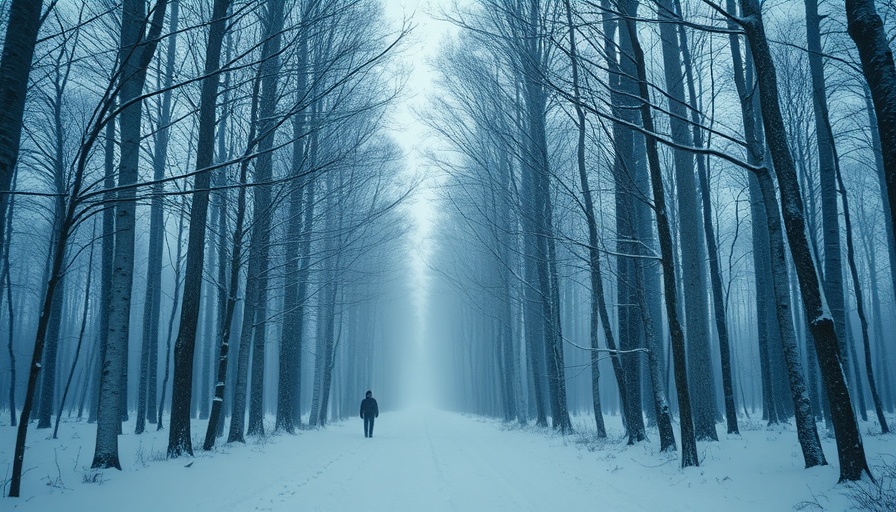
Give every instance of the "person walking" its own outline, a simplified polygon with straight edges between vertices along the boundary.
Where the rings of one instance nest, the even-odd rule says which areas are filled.
[[[373,437],[374,420],[378,415],[378,405],[376,400],[372,396],[372,391],[367,390],[365,399],[361,402],[360,411],[360,415],[364,422],[364,431],[366,439]]]

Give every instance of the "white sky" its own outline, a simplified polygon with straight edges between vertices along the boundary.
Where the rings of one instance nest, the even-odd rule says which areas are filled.
[[[408,397],[412,401],[424,403],[432,398],[435,384],[427,377],[433,374],[429,369],[431,360],[427,356],[426,314],[428,293],[427,261],[432,245],[430,239],[434,217],[436,198],[435,187],[438,182],[436,170],[428,166],[423,155],[428,145],[427,136],[428,129],[414,113],[421,111],[433,89],[434,70],[427,63],[437,50],[442,39],[453,28],[449,23],[435,19],[430,15],[438,10],[437,2],[426,0],[384,0],[385,12],[393,21],[396,31],[404,18],[414,27],[408,43],[404,48],[399,60],[409,69],[408,82],[398,104],[393,107],[393,124],[390,129],[392,135],[405,151],[407,180],[411,182],[422,179],[421,184],[406,207],[413,222],[413,234],[407,249],[413,272],[410,285],[415,294],[416,310],[414,332],[417,352],[410,363],[414,371],[408,373],[409,382],[407,388],[415,390],[419,396]]]

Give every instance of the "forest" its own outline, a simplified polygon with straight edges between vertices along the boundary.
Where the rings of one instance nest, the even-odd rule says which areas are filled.
[[[497,422],[503,428],[623,446],[651,446],[657,457],[673,454],[680,471],[701,465],[707,445],[725,445],[753,428],[784,429],[804,469],[834,464],[839,483],[870,482],[882,511],[896,505],[896,459],[879,454],[896,422],[896,65],[896,5],[888,1],[746,0],[453,0],[441,2],[362,0],[11,0],[0,3],[0,329],[0,428],[9,431],[0,450],[4,496],[29,496],[28,470],[53,461],[27,462],[32,444],[88,431],[92,439],[77,438],[93,472],[135,464],[119,452],[122,439],[164,435],[163,460],[183,459],[280,436],[312,437],[354,418],[365,390],[373,388],[384,412],[420,403]]]

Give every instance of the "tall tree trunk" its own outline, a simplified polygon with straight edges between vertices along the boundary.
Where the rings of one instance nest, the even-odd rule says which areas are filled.
[[[337,320],[336,306],[339,284],[337,280],[338,265],[339,257],[334,255],[329,258],[337,260],[328,262],[328,268],[326,272],[328,282],[324,284],[324,294],[323,299],[325,303],[320,320],[323,329],[321,333],[324,341],[324,355],[322,369],[319,414],[318,425],[322,426],[326,425],[333,371],[335,363],[337,342],[335,328]],[[341,229],[337,227],[336,232]]]
[[[311,246],[314,224],[314,206],[316,199],[314,175],[307,180],[304,189],[305,201],[303,225],[299,250],[298,286],[297,297],[301,305],[300,316],[297,320],[298,326],[304,326],[304,317],[306,304],[309,299],[308,286],[311,264]],[[294,405],[297,426],[301,426],[301,406],[302,364],[303,358],[302,351],[298,349],[295,359],[296,378],[295,399]],[[317,142],[317,136],[312,133],[309,151],[309,158],[312,169],[316,164]],[[297,344],[299,348],[305,345],[305,333],[303,327],[296,331],[298,336]]]
[[[598,357],[601,310],[604,309],[604,317],[608,317],[603,303],[603,279],[600,268],[600,253],[598,249],[597,220],[594,214],[594,201],[591,196],[591,186],[588,181],[588,171],[585,166],[585,111],[580,103],[581,94],[579,90],[579,60],[576,45],[576,29],[572,19],[572,8],[569,0],[564,0],[567,27],[569,31],[569,55],[572,68],[573,104],[575,108],[578,133],[578,140],[576,144],[576,163],[579,173],[579,182],[582,188],[582,198],[585,221],[588,227],[588,267],[591,286],[591,303],[589,333],[591,344],[591,399],[594,412],[594,419],[597,430],[597,437],[606,437],[607,433],[600,401],[600,358]],[[612,339],[611,331],[606,339]],[[609,324],[605,328],[610,329]]]
[[[114,253],[114,224],[115,220],[113,208],[105,208],[102,213],[103,224],[101,248],[100,297],[102,304],[109,304],[111,299],[112,264]],[[96,354],[97,358],[96,365],[99,370],[92,384],[93,389],[88,416],[88,424],[97,421],[102,373],[102,365],[106,358],[106,352],[108,340],[108,333],[109,309],[105,308],[99,308],[98,336],[99,348]],[[104,187],[103,202],[112,203],[114,199],[112,190],[115,185],[114,177],[115,173],[114,163],[115,149],[115,120],[110,120],[105,127],[104,156]],[[113,97],[109,102],[115,102]]]
[[[890,367],[887,344],[887,340],[884,336],[881,301],[878,281],[875,276],[879,275],[876,261],[874,240],[868,229],[863,229],[859,231],[862,235],[863,247],[867,261],[872,306],[873,312],[871,316],[874,320],[874,338],[876,342],[878,357],[878,367],[881,371],[881,397],[884,407],[892,414],[892,394],[890,378]],[[860,212],[862,207],[860,203]]]
[[[611,13],[610,0],[602,0],[602,24],[604,32],[604,50],[608,65],[610,81],[610,97],[614,118],[624,118],[627,110],[623,104],[623,95],[621,89],[622,72],[618,63],[617,47],[614,37],[619,22]],[[619,392],[621,415],[625,426],[628,431],[628,397],[625,373],[621,355],[615,352],[617,349],[606,307],[602,306],[602,315],[601,319],[608,348],[611,352],[611,360]],[[624,149],[631,145],[630,129],[619,123],[613,123],[613,137],[616,154],[613,166],[613,175],[616,187],[617,227],[619,222],[618,215],[627,215],[627,208],[620,209],[620,200],[624,191],[622,167],[621,162],[629,155]],[[617,273],[621,276],[625,269],[625,261],[617,256]],[[604,301],[602,282],[598,290],[600,301]],[[619,332],[622,337],[624,323],[619,321]],[[621,294],[625,288],[617,288],[617,295]]]
[[[4,297],[0,298],[0,304],[3,298],[6,298],[8,329],[7,349],[9,358],[10,372],[8,403],[10,418],[10,426],[17,426],[16,412],[17,410],[15,397],[16,393],[16,360],[13,345],[15,330],[15,318],[12,293],[12,285],[9,260],[9,249],[13,231],[11,229],[0,233],[0,238],[3,242],[0,252],[3,268],[0,278],[0,290],[4,291]],[[6,211],[0,210],[0,214],[3,218],[0,222],[11,222],[14,206],[14,197],[6,203]]]
[[[678,393],[680,423],[682,443],[682,467],[700,466],[696,448],[696,437],[691,412],[689,387],[686,367],[684,334],[678,318],[677,294],[672,256],[673,250],[670,226],[668,220],[656,139],[650,104],[649,92],[643,51],[639,41],[634,20],[628,17],[625,21],[637,71],[641,118],[646,134],[647,153],[661,253],[666,310],[675,364],[675,380]]]
[[[307,154],[307,105],[292,118],[293,134],[291,172],[293,180],[289,185],[290,189],[287,218],[284,275],[283,324],[281,333],[279,362],[279,375],[275,429],[293,433],[301,424],[300,403],[301,357],[304,322],[305,297],[299,295],[300,281],[300,249],[302,242],[304,211],[313,206],[304,202],[305,190],[309,182]],[[308,31],[304,30],[299,37],[296,75],[297,85],[296,90],[297,104],[303,103],[308,94],[309,50]],[[307,24],[310,13],[303,4],[302,22]]]
[[[57,356],[63,319],[63,305],[66,298],[66,279],[63,277],[58,284],[51,311],[44,355],[42,363],[42,378],[37,428],[51,428],[51,415],[54,409],[57,368]],[[55,94],[51,100],[54,112],[53,132],[54,136],[53,175],[56,195],[54,199],[53,222],[51,237],[59,236],[66,211],[65,195],[67,186],[65,178],[64,147],[62,112],[65,85],[67,81],[67,72],[65,79],[60,76],[59,62],[55,70]],[[51,250],[59,242],[51,238],[49,245]]]
[[[560,306],[556,264],[553,218],[551,200],[550,173],[546,131],[547,98],[542,78],[545,73],[545,35],[540,31],[540,3],[532,0],[523,9],[525,13],[523,33],[519,34],[522,39],[519,51],[522,62],[523,90],[525,97],[527,139],[524,172],[532,174],[535,195],[531,212],[534,222],[536,272],[542,316],[552,419],[552,426],[565,433],[572,430],[566,402],[565,362],[563,357],[562,334],[559,310]]]
[[[74,354],[74,358],[69,372],[62,396],[59,401],[53,435],[53,439],[57,439],[57,434],[64,405],[70,389],[80,355],[90,309],[90,303],[93,267],[94,250],[95,244],[91,243],[88,259],[87,267],[86,283],[84,293],[85,299],[83,305],[83,310],[81,320],[81,324],[77,343]],[[91,240],[94,240],[96,235],[96,223],[94,223]]]
[[[719,342],[719,349],[723,387],[723,394],[728,434],[739,434],[733,384],[730,341],[724,294],[714,225],[712,218],[712,210],[707,157],[700,155],[696,155],[699,189],[702,204],[703,224],[709,263],[714,316]],[[678,24],[678,31],[687,84],[694,145],[699,148],[704,147],[703,132],[700,126],[700,111],[698,103],[690,49],[685,24]],[[681,18],[680,0],[674,0],[675,18]]]
[[[32,359],[29,369],[29,375],[24,402],[17,429],[16,445],[14,450],[13,469],[10,480],[9,497],[19,497],[28,424],[33,406],[37,382],[41,367],[42,354],[45,343],[54,294],[59,281],[62,275],[71,226],[67,223],[62,225],[53,251],[52,266],[39,318]],[[68,219],[71,219],[72,207],[68,205]]]
[[[235,225],[233,233],[233,249],[231,255],[231,259],[229,279],[226,286],[227,292],[227,298],[223,317],[220,325],[218,367],[213,400],[203,446],[204,451],[211,450],[223,422],[223,407],[228,366],[231,331],[236,304],[238,300],[239,284],[243,247],[245,215],[246,211],[247,179],[249,160],[244,158],[240,165],[240,173]],[[257,118],[257,101],[253,101],[250,117],[250,129],[248,137],[251,142],[255,139],[255,130]],[[252,97],[257,98],[257,94]]]
[[[881,142],[881,149],[887,193],[884,199],[888,201],[890,213],[890,230],[896,229],[896,66],[882,20],[877,13],[874,0],[845,0],[848,32],[856,44],[862,65],[863,73],[869,86],[877,120],[877,126]],[[896,286],[896,276],[894,276],[894,286]]]
[[[167,336],[165,354],[165,368],[159,396],[159,400],[157,408],[157,431],[163,428],[162,418],[165,408],[165,403],[168,384],[171,372],[172,344],[174,333],[174,322],[176,318],[181,297],[180,293],[182,282],[181,276],[182,272],[183,248],[183,234],[186,215],[186,209],[183,203],[179,207],[179,217],[178,228],[176,237],[177,243],[176,253],[174,265],[174,290],[172,295],[173,299],[167,325]]]
[[[219,78],[220,59],[229,0],[215,0],[210,25],[206,51],[205,66],[200,99],[196,170],[190,213],[191,217],[188,238],[183,302],[177,338],[174,349],[174,371],[168,448],[167,453],[169,458],[186,454],[193,455],[190,422],[194,354],[202,288],[210,182],[211,178],[209,168],[214,161],[215,145],[216,103]]]
[[[244,293],[244,302],[239,341],[237,348],[236,377],[234,385],[231,412],[231,419],[227,442],[245,442],[244,435],[246,396],[248,377],[250,342],[255,313],[255,305],[257,301],[257,280],[249,278],[246,282]],[[259,67],[253,84],[249,142],[241,169],[241,190],[245,190],[245,184],[248,161],[247,156],[253,152],[258,141],[257,139],[259,92],[261,80],[261,67]],[[256,259],[251,258],[251,250],[248,265],[248,275],[252,276],[256,271]],[[237,249],[236,242],[242,243],[242,239],[234,238],[234,253]],[[250,236],[250,244],[255,240]]]
[[[258,281],[253,346],[251,387],[247,435],[263,435],[264,397],[264,369],[267,334],[268,299],[270,253],[270,236],[272,216],[271,207],[271,186],[264,184],[271,181],[273,174],[272,151],[276,127],[273,117],[276,110],[278,94],[277,84],[280,67],[279,57],[284,18],[284,0],[268,0],[267,5],[266,38],[262,51],[263,56],[260,107],[259,149],[260,155],[256,161],[255,180],[257,184],[263,184],[254,188],[254,210],[256,215],[253,227],[253,242],[249,250],[257,259],[257,273],[248,276]]]
[[[545,353],[544,348],[545,329],[543,313],[539,308],[541,301],[541,291],[538,287],[537,250],[537,229],[534,219],[534,210],[533,199],[536,187],[534,175],[527,167],[527,163],[523,160],[520,171],[520,200],[522,242],[523,288],[523,313],[525,328],[525,338],[531,389],[534,400],[537,426],[547,426],[547,419],[544,402]],[[517,126],[524,126],[525,121],[521,96],[521,85],[518,81],[515,85],[516,91],[515,112]],[[520,76],[519,81],[526,80]]]
[[[770,267],[776,301],[775,308],[793,405],[797,428],[797,433],[807,468],[827,464],[820,443],[815,422],[803,377],[802,367],[796,341],[791,311],[792,305],[789,282],[786,269],[786,256],[779,209],[775,194],[774,182],[769,172],[764,169],[757,173],[757,178],[765,204],[766,218],[769,233]]]
[[[880,190],[883,197],[887,195],[887,183],[886,168],[884,164],[880,133],[874,106],[870,90],[865,86],[864,92],[866,107],[871,135],[872,145]],[[896,291],[896,230],[894,230],[893,218],[889,201],[883,199],[882,204],[884,217],[884,228],[890,265],[890,278],[893,290]]]
[[[158,0],[152,12],[152,21],[147,18],[145,0],[124,0],[122,7],[121,37],[119,54],[120,74],[119,102],[122,108],[119,118],[121,134],[119,172],[115,228],[115,243],[112,265],[113,269],[109,307],[108,341],[103,364],[95,451],[92,467],[121,469],[118,454],[118,438],[122,418],[127,409],[125,376],[127,364],[130,308],[134,266],[136,197],[141,132],[142,102],[139,98],[142,93],[148,66],[153,56],[162,29],[167,1]]]
[[[210,394],[213,386],[212,377],[212,351],[216,332],[214,324],[217,307],[216,306],[217,286],[209,285],[205,289],[204,302],[203,325],[197,337],[201,344],[200,349],[201,372],[198,381],[194,383],[193,404],[198,403],[198,420],[208,420],[210,410]],[[214,269],[217,277],[217,269],[221,264],[217,259],[213,236],[209,236],[207,240],[207,250],[211,258],[215,260],[213,266],[210,261],[209,266]],[[195,416],[195,411],[197,407],[193,407]],[[214,219],[208,219],[213,223]],[[214,208],[211,215],[215,213]]]
[[[807,36],[807,56],[811,72],[816,141],[818,150],[819,184],[821,198],[822,230],[824,253],[824,264],[823,283],[826,300],[834,321],[842,358],[848,375],[850,355],[847,348],[852,342],[852,337],[846,326],[846,314],[840,236],[840,227],[834,155],[835,149],[832,134],[825,128],[830,122],[827,102],[820,31],[820,17],[818,13],[818,0],[805,0]],[[855,381],[859,382],[859,375],[854,375]]]
[[[682,286],[684,295],[684,311],[691,384],[695,417],[695,427],[698,440],[718,440],[715,423],[717,415],[715,385],[711,359],[709,333],[706,272],[704,265],[705,250],[695,176],[694,154],[688,151],[676,148],[674,155],[675,181],[679,223],[679,242],[682,254],[681,263]],[[666,19],[660,25],[670,127],[673,142],[690,148],[694,143],[692,135],[688,128],[681,57],[676,25],[671,22],[676,18],[674,5],[668,0],[661,3],[659,7],[661,20]]]
[[[740,0],[744,16],[742,21],[754,58],[758,78],[764,126],[778,181],[784,222],[795,268],[799,279],[803,303],[815,343],[831,409],[840,463],[840,481],[860,479],[863,471],[870,473],[865,456],[863,445],[841,365],[838,342],[833,320],[827,308],[812,254],[808,244],[799,185],[789,147],[779,104],[776,73],[765,34],[759,3],[755,0]]]
[[[290,185],[284,271],[283,328],[281,333],[279,363],[279,374],[275,430],[282,430],[293,434],[301,419],[297,409],[298,397],[296,391],[298,387],[297,376],[301,374],[296,362],[300,356],[304,314],[304,297],[299,297],[299,248],[301,244],[303,209],[309,207],[303,201],[305,193],[304,186],[306,180],[298,177],[307,171],[304,165],[304,141],[301,115],[296,115],[293,120],[293,152],[292,171],[296,177]]]
[[[219,286],[218,297],[219,361],[220,370],[221,349],[225,349],[223,374],[219,372],[218,377],[215,381],[214,396],[209,419],[209,430],[216,437],[223,436],[224,419],[229,412],[228,408],[232,403],[233,378],[226,379],[228,372],[233,375],[236,359],[229,357],[234,311],[227,317],[227,306],[231,298],[236,301],[239,285],[240,272],[228,284],[228,270],[232,274],[235,261],[238,268],[242,265],[242,257],[234,259],[232,251],[228,251],[228,243],[235,246],[236,238],[228,238],[228,209],[229,193],[226,173],[221,172],[216,174],[218,187],[225,187],[218,192],[217,216],[218,236],[218,258],[220,262],[231,261],[229,266],[219,265],[218,272]],[[217,158],[219,162],[228,161],[234,155],[227,143],[228,127],[232,125],[233,118],[225,108],[220,117],[217,133]],[[229,73],[224,76],[222,104],[230,104],[231,77]],[[233,48],[233,34],[228,32],[225,45],[225,62],[230,62]],[[240,164],[240,189],[245,189],[247,166],[245,161]],[[249,140],[254,140],[255,114],[249,119],[250,127]],[[214,424],[212,415],[217,401],[219,411],[217,425]],[[243,198],[243,224],[245,221],[245,190],[241,190]],[[225,327],[226,321],[227,337],[219,336]],[[215,440],[208,441],[208,435],[212,435],[207,432],[205,445]],[[243,227],[239,231],[240,237],[244,236]]]
[[[767,216],[758,180],[753,173],[749,173],[748,180],[752,225],[751,230],[756,298],[757,336],[760,363],[761,383],[763,402],[763,417],[770,424],[779,423],[771,370],[771,359],[769,353],[770,334],[773,328],[770,319],[774,312],[774,305],[772,289],[769,238],[767,222],[763,222]],[[753,63],[748,46],[746,50],[746,59],[742,58],[739,37],[732,33],[729,38],[734,69],[734,79],[740,100],[745,139],[747,143],[747,154],[748,162],[758,166],[763,160],[763,135],[758,113],[755,109],[755,95],[751,91],[754,84],[752,77]],[[727,0],[727,10],[732,13],[736,12],[735,0]],[[734,28],[730,22],[728,28]]]
[[[624,386],[619,387],[623,405],[624,421],[630,444],[646,440],[642,410],[640,358],[633,350],[639,348],[642,336],[640,315],[648,313],[635,306],[638,301],[634,284],[641,266],[629,255],[640,253],[636,246],[640,241],[637,222],[639,211],[633,199],[641,192],[637,178],[643,166],[636,154],[633,129],[614,122],[613,138],[616,151],[613,174],[615,187],[617,255],[616,259],[618,316],[620,347],[626,354],[620,356]],[[634,78],[637,74],[636,66],[632,59],[633,51],[628,25],[619,22],[619,56],[612,55],[610,67],[611,96],[614,107],[614,116],[636,125],[640,123],[636,99],[638,86]],[[637,1],[627,0],[619,4],[619,9],[627,15],[637,16]],[[614,41],[608,40],[606,46],[615,45]],[[604,17],[609,16],[611,11],[605,11]]]
[[[677,450],[672,423],[672,415],[666,395],[665,386],[660,368],[660,364],[662,351],[660,347],[653,320],[653,315],[642,315],[642,319],[645,336],[647,352],[647,369],[649,373],[653,404],[653,408],[659,434],[661,452]],[[637,297],[639,306],[644,311],[648,310],[647,296],[643,273],[637,271],[636,276]]]
[[[170,134],[172,91],[171,90],[177,54],[177,31],[179,16],[179,0],[171,0],[170,26],[163,86],[164,90],[159,108],[158,132],[155,137],[153,155],[153,178],[155,182],[153,186],[150,213],[149,241],[145,292],[137,410],[135,433],[139,434],[144,431],[147,415],[154,423],[155,417],[156,390],[154,385],[150,393],[150,378],[157,373],[157,361],[160,313],[161,309],[161,281],[164,237],[165,233],[163,196],[164,192],[164,185],[161,181],[165,175]]]
[[[41,20],[43,0],[11,0],[2,53],[0,57],[0,103],[3,107],[0,111],[0,212],[6,213],[13,176],[18,158],[26,96],[34,51]],[[0,240],[4,240],[7,227],[5,224],[6,218],[4,214],[0,219]]]

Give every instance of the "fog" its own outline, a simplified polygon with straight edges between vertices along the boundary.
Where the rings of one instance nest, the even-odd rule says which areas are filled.
[[[896,75],[891,54],[877,74],[866,60],[874,45],[893,40],[892,5],[878,5],[884,21],[876,38],[847,32],[857,8],[807,2],[549,1],[205,0],[16,2],[0,5],[4,42],[0,89],[10,101],[0,122],[0,341],[0,409],[7,429],[20,424],[8,493],[18,495],[26,435],[56,436],[60,420],[97,426],[92,468],[120,468],[119,429],[169,432],[168,459],[267,436],[323,429],[355,417],[368,389],[384,411],[433,408],[500,420],[509,428],[530,428],[603,440],[618,422],[620,443],[659,442],[660,452],[680,450],[681,467],[699,465],[697,443],[723,443],[745,424],[794,425],[806,467],[826,464],[818,434],[836,437],[841,480],[852,481],[870,473],[861,433],[888,434],[896,399],[894,352],[896,265],[891,114]],[[894,83],[877,78],[892,69]]]

